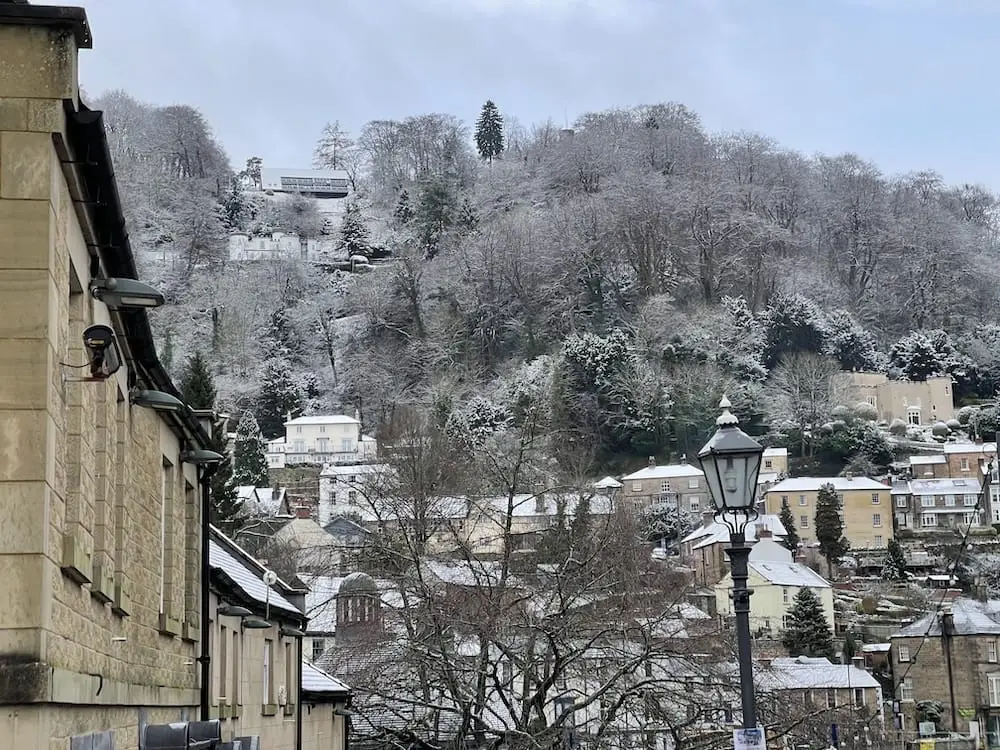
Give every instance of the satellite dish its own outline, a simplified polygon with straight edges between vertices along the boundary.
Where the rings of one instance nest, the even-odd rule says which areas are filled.
[[[268,570],[264,572],[262,579],[265,584],[269,586],[273,585],[277,582],[278,578],[277,574],[274,571]]]

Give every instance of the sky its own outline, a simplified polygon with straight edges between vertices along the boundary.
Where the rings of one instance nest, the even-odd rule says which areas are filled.
[[[81,52],[81,82],[88,95],[119,88],[150,104],[189,104],[203,111],[236,167],[258,154],[266,166],[306,168],[323,124],[335,120],[355,135],[366,121],[443,111],[472,123],[487,98],[525,125],[551,118],[561,125],[588,111],[669,101],[681,102],[699,114],[710,132],[755,130],[805,154],[853,152],[874,162],[888,175],[933,168],[951,183],[978,182],[1000,191],[1000,150],[996,146],[1000,111],[994,50],[1000,49],[1000,0],[243,0],[78,0],[88,11],[95,47]]]

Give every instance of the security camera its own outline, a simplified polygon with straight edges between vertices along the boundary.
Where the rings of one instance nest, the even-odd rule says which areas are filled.
[[[87,328],[83,333],[83,342],[88,354],[91,378],[105,380],[120,369],[122,361],[113,329],[104,325],[94,325]]]

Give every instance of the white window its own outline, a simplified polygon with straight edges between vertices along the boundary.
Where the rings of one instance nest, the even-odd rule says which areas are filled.
[[[354,490],[349,490],[347,494],[348,494],[348,504],[353,505],[357,505],[357,492]]]
[[[992,674],[988,676],[988,687],[990,706],[996,707],[1000,705],[1000,674]]]
[[[932,495],[921,495],[921,507],[927,508],[931,508],[935,507],[935,497]]]
[[[353,445],[353,441],[349,438],[343,438],[341,441],[341,452],[352,452],[354,449]]]
[[[987,644],[987,661],[995,663],[998,659],[997,642],[995,641],[989,641]]]
[[[769,470],[773,468],[772,460],[770,459],[764,459],[764,468]]]
[[[928,514],[924,513],[926,514],[921,514],[921,527],[933,527],[937,526],[937,516],[933,514]]]
[[[880,547],[884,546],[883,536],[877,534],[874,538],[874,547]]]
[[[782,597],[784,605],[790,603],[790,593],[788,587],[782,587]]]
[[[880,513],[874,513],[872,516],[872,521],[873,527],[881,527],[882,523],[882,518]]]
[[[688,479],[688,489],[697,489],[699,486],[699,481],[697,477],[692,477]]]
[[[323,453],[327,453],[329,450],[329,442],[328,438],[323,437],[317,439],[317,448],[318,452]]]
[[[326,432],[326,425],[320,425],[319,430],[320,433],[322,434]]]
[[[896,500],[896,508],[906,508],[908,505],[906,496],[899,496]]]
[[[955,506],[956,502],[956,496],[953,494],[947,494],[945,497],[945,504],[947,507],[951,507]]]
[[[311,643],[312,655],[312,661],[315,662],[325,653],[326,647],[325,639],[321,638],[313,638]]]
[[[671,490],[671,485],[669,480],[662,480],[660,484],[660,493],[669,493]]]
[[[302,434],[302,426],[296,426],[296,434]]]
[[[807,528],[809,525],[809,517],[806,515],[801,515],[799,524],[801,528]]]
[[[913,701],[913,691],[912,678],[904,678],[899,685],[899,697],[901,701]],[[999,683],[997,687],[1000,687]]]
[[[643,489],[641,481],[636,481],[632,483],[632,489],[633,493],[641,493]]]
[[[920,425],[920,408],[910,408],[907,412],[907,420],[910,425]]]
[[[909,646],[905,645],[899,645],[897,648],[897,661],[900,663],[906,663],[910,661],[910,651]]]
[[[960,457],[960,469],[963,471],[969,471],[969,457]]]
[[[880,496],[878,492],[873,492],[871,495],[871,500],[872,504],[880,504]]]
[[[977,503],[977,495],[973,494],[967,494],[963,496],[963,502],[966,507],[974,507]]]
[[[807,500],[807,496],[803,494],[800,494],[799,497],[798,501],[800,506],[805,506],[808,504]]]
[[[972,512],[973,513],[963,513],[963,523],[967,525],[978,525],[978,518],[976,513]]]
[[[262,694],[263,698],[262,703],[266,705],[274,703],[272,688],[272,671],[273,649],[273,640],[269,639],[265,639],[263,653],[262,688]]]
[[[293,443],[293,453],[305,453],[305,440],[294,440]]]
[[[862,688],[854,688],[854,704],[857,705],[862,706],[866,704],[865,694],[865,690]]]
[[[700,497],[694,496],[689,498],[689,505],[691,513],[696,513],[700,512]]]

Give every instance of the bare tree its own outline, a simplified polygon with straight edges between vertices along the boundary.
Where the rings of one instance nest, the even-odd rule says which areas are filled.
[[[799,431],[802,456],[811,455],[812,437],[821,425],[829,419],[836,400],[836,377],[839,371],[839,365],[831,358],[808,352],[799,352],[785,356],[772,373],[765,390],[765,397],[769,412],[774,420],[790,423]]]

